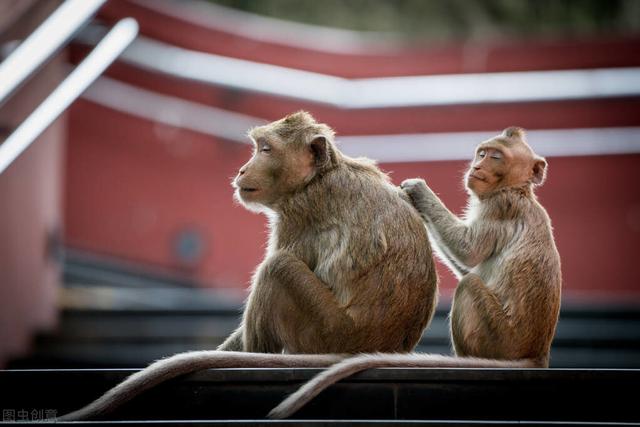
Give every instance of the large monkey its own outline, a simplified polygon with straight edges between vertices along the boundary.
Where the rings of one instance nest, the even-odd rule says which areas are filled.
[[[452,214],[422,179],[405,180],[401,186],[423,218],[441,256],[460,280],[454,295],[451,312],[451,336],[456,357],[422,354],[391,355],[385,354],[364,355],[346,359],[315,377],[269,413],[272,418],[288,417],[328,386],[356,372],[375,367],[548,367],[550,347],[557,323],[560,305],[561,280],[560,259],[554,241],[549,217],[534,195],[533,189],[545,181],[547,161],[535,154],[526,142],[524,130],[512,126],[496,137],[477,145],[474,159],[464,177],[469,198],[466,214],[463,220]]]
[[[403,195],[375,165],[365,159],[352,159],[339,152],[333,143],[333,131],[326,125],[317,123],[308,113],[299,112],[269,125],[253,129],[250,134],[256,148],[253,158],[241,168],[235,182],[236,196],[247,208],[265,212],[269,216],[271,231],[265,260],[257,269],[241,325],[221,346],[219,350],[240,350],[253,352],[290,353],[355,353],[373,351],[408,352],[415,347],[432,316],[436,303],[437,281],[430,245],[420,218]]]
[[[308,113],[300,112],[270,124],[252,129],[249,135],[255,146],[253,157],[240,170],[233,183],[236,199],[249,209],[265,213],[269,217],[270,233],[266,256],[255,273],[240,327],[216,351],[184,353],[155,363],[131,377],[88,406],[62,418],[66,420],[93,418],[107,413],[139,393],[167,379],[205,368],[228,367],[245,367],[328,366],[342,359],[340,355],[368,352],[409,352],[414,348],[433,315],[437,296],[437,277],[426,230],[418,213],[412,208],[409,198],[400,190],[370,161],[346,157],[335,147],[333,131],[326,125],[317,123]]]

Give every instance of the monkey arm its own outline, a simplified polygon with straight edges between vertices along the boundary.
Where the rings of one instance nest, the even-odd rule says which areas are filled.
[[[471,269],[466,266],[462,265],[459,260],[455,259],[454,257],[438,244],[434,246],[434,248],[436,253],[440,258],[452,271],[456,277],[460,278],[469,273]],[[436,236],[430,236],[436,241]],[[439,241],[436,242],[439,243]]]
[[[468,225],[450,211],[439,198],[426,184],[423,179],[410,179],[403,182],[400,186],[410,197],[414,206],[418,211],[427,225],[428,229],[438,242],[441,250],[461,274],[465,274],[469,271],[463,267],[473,267],[489,257],[496,245],[496,236],[485,227],[477,227],[472,224]]]
[[[291,298],[295,301],[299,308],[305,310],[326,333],[343,335],[350,333],[354,326],[354,321],[339,304],[333,293],[326,284],[322,282],[304,262],[289,252],[281,250],[271,256],[266,267],[266,273],[284,287]]]

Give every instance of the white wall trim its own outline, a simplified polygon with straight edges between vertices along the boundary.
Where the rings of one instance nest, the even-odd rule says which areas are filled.
[[[83,94],[83,98],[94,103],[137,117],[175,127],[190,130],[237,143],[249,144],[246,132],[250,128],[267,122],[263,119],[229,111],[146,90],[105,77],[102,77]],[[469,160],[475,146],[480,142],[500,133],[500,128],[494,131],[380,135],[338,136],[338,142],[341,150],[351,156],[366,156],[382,163],[460,160]],[[549,157],[640,154],[640,127],[621,127],[617,128],[598,128],[531,130],[527,133],[529,143],[538,154]]]
[[[339,138],[341,151],[351,156],[365,156],[384,163],[463,160],[471,160],[471,156],[477,144],[499,134],[501,130],[482,132],[463,132],[385,135],[351,136]],[[629,127],[627,128],[598,128],[531,130],[527,132],[527,140],[537,154],[547,157],[560,157],[633,154],[640,153],[640,127]]]
[[[174,127],[189,130],[234,142],[247,144],[250,142],[246,137],[247,132],[251,127],[266,123],[266,121],[253,117],[185,100],[181,98],[165,95],[150,91],[103,76],[90,87],[81,97],[102,106],[137,117]]]
[[[552,71],[537,71],[436,75],[351,79],[227,57],[181,48],[140,36],[121,57],[124,62],[145,69],[210,85],[215,85],[315,103],[326,104],[345,109],[357,109],[470,104],[527,102],[573,100],[615,97],[640,96],[640,67]],[[101,35],[102,28],[93,26],[81,34],[79,40],[90,43]]]

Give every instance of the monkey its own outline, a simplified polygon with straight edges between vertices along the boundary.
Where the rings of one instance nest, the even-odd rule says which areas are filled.
[[[465,217],[462,221],[449,211],[423,180],[407,180],[400,185],[407,193],[422,216],[442,258],[448,261],[455,275],[460,279],[452,300],[450,331],[456,355],[506,360],[529,359],[538,367],[548,367],[550,347],[556,328],[559,315],[562,279],[560,257],[554,241],[550,217],[534,195],[534,188],[545,183],[548,162],[533,151],[526,141],[526,134],[522,128],[510,127],[497,136],[478,145],[471,165],[464,176],[469,198]]]
[[[334,141],[334,132],[329,126],[317,122],[309,113],[301,111],[269,124],[251,129],[249,135],[254,147],[253,156],[239,171],[233,182],[235,199],[247,209],[267,215],[270,231],[265,257],[254,274],[240,325],[215,351],[184,353],[155,363],[124,381],[88,407],[66,416],[64,420],[86,419],[104,415],[135,395],[169,378],[206,368],[221,367],[329,366],[350,354],[376,352],[410,352],[417,344],[435,311],[438,279],[428,235],[420,216],[405,193],[391,183],[389,177],[368,159],[348,157],[340,152]]]
[[[401,185],[422,217],[438,254],[460,280],[454,293],[450,315],[450,333],[455,357],[425,354],[367,354],[345,359],[312,379],[270,412],[269,418],[287,418],[328,386],[354,373],[376,367],[465,367],[488,368],[539,368],[548,367],[551,342],[555,333],[559,314],[562,281],[560,259],[554,240],[549,216],[534,194],[534,188],[543,184],[547,170],[547,160],[535,154],[526,141],[525,130],[511,126],[497,136],[479,144],[464,179],[469,197],[465,216],[461,219],[449,211],[422,179],[406,179]]]
[[[334,131],[326,125],[317,123],[309,113],[299,112],[269,125],[253,129],[249,135],[255,143],[255,155],[240,170],[235,182],[236,198],[248,208],[268,214],[271,230],[265,261],[258,267],[240,326],[221,346],[220,350],[241,350],[255,352],[317,353],[354,353],[376,351],[412,351],[435,310],[437,279],[431,248],[421,219],[408,200],[370,160],[348,158],[334,144]]]

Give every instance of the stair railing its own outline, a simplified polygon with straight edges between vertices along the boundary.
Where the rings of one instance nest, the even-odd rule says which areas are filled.
[[[110,30],[87,56],[62,82],[7,138],[0,146],[0,175],[23,152],[35,141],[38,136],[62,114],[116,59],[136,37],[138,32],[138,23],[132,18],[125,18],[120,21]],[[48,59],[61,49],[64,45],[95,12],[106,0],[67,0],[8,57],[0,65],[0,105]]]

